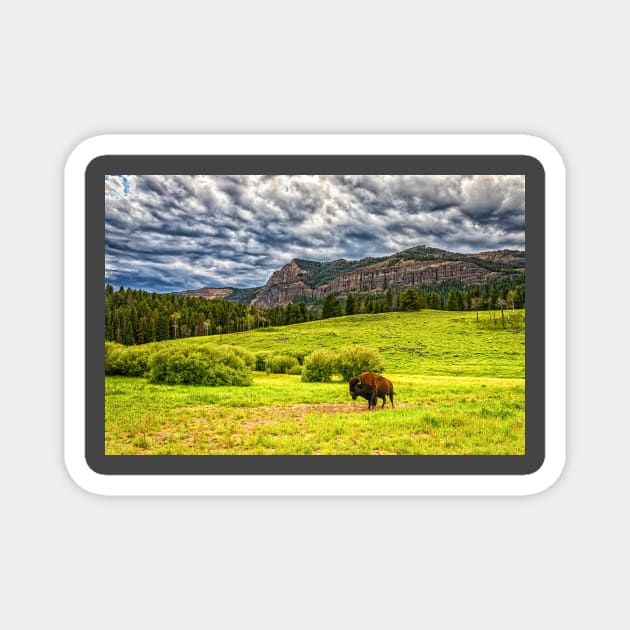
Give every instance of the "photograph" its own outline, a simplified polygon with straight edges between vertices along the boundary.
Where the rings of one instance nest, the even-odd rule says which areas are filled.
[[[321,174],[108,174],[104,178],[105,214],[104,243],[105,455],[331,456],[525,455],[526,294],[525,209],[525,175],[517,174]]]

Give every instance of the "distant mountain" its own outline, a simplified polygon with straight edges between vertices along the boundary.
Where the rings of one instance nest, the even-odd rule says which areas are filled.
[[[274,273],[252,301],[255,305],[268,308],[289,303],[296,297],[319,299],[331,292],[341,295],[349,293],[383,293],[390,289],[452,281],[458,281],[465,285],[483,284],[504,277],[525,277],[525,252],[517,250],[501,250],[468,254],[461,254],[424,246],[419,246],[399,252],[391,256],[378,258],[365,258],[358,261],[338,260],[330,262],[319,262],[295,259]]]
[[[256,296],[264,287],[245,288],[236,288],[232,287],[224,288],[204,288],[174,292],[173,295],[184,297],[200,297],[208,299],[224,299],[233,302],[251,303]]]
[[[386,257],[370,257],[355,261],[341,259],[329,262],[319,262],[300,259],[295,259],[273,273],[264,286],[244,289],[232,288],[206,288],[176,293],[183,295],[250,303],[263,308],[286,305],[296,298],[319,299],[331,292],[343,296],[350,292],[382,294],[389,288],[393,289],[451,281],[461,282],[464,286],[479,285],[505,278],[525,280],[525,251],[505,249],[468,254],[461,254],[422,245],[408,249]]]

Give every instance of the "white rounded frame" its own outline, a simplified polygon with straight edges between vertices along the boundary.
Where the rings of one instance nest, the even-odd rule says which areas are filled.
[[[154,135],[106,135],[89,138],[77,146],[68,158],[65,169],[64,256],[64,458],[69,475],[83,489],[101,495],[310,496],[366,496],[531,495],[547,489],[559,478],[565,463],[566,431],[566,177],[563,161],[554,147],[543,139],[531,135],[391,134],[249,134],[177,135],[158,134]],[[525,475],[137,475],[108,475],[96,473],[86,464],[85,449],[85,170],[96,156],[115,155],[350,155],[524,155],[538,159],[545,171],[546,286],[545,305],[545,458],[541,467],[533,473]]]

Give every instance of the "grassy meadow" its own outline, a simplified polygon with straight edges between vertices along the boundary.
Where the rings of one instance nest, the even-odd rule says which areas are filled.
[[[324,383],[303,383],[299,375],[254,373],[253,385],[247,387],[151,384],[143,377],[106,376],[106,454],[524,454],[524,411],[525,340],[523,327],[502,329],[500,314],[480,311],[478,324],[475,312],[425,311],[356,315],[233,334],[185,339],[186,344],[229,344],[241,346],[255,353],[273,351],[306,353],[323,347],[334,351],[353,345],[375,349],[383,356],[386,366],[383,374],[394,382],[395,406],[368,412],[366,399],[351,400],[346,382],[340,379]],[[183,343],[178,340],[159,342],[160,346]]]

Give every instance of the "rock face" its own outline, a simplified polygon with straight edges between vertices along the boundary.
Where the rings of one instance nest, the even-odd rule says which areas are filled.
[[[272,274],[265,286],[252,302],[256,306],[264,308],[269,308],[290,303],[295,296],[308,298],[313,297],[313,292],[311,288],[302,281],[302,277],[307,273],[298,266],[295,260],[291,262]]]
[[[397,289],[452,280],[460,282],[464,285],[482,284],[496,279],[507,272],[516,273],[524,272],[525,260],[523,251],[503,250],[470,255],[460,255],[440,250],[431,250],[430,256],[425,255],[428,249],[415,248],[388,258],[380,259],[375,263],[363,265],[345,261],[353,269],[339,272],[327,282],[312,286],[307,283],[313,277],[294,260],[272,274],[267,283],[252,302],[256,306],[267,308],[289,304],[296,296],[307,298],[322,298],[330,292],[345,296],[348,292],[359,293],[384,293],[388,288]],[[420,260],[408,259],[409,251],[418,256],[420,251],[426,259]]]
[[[465,285],[471,285],[485,282],[497,274],[472,263],[461,261],[445,261],[443,262],[407,262],[389,268],[373,269],[368,268],[343,274],[328,284],[317,288],[313,290],[313,297],[318,298],[323,297],[331,291],[336,293],[359,292],[385,292],[389,288],[400,288],[424,284],[437,283],[449,280],[459,280]]]

